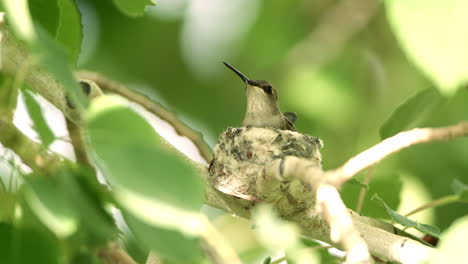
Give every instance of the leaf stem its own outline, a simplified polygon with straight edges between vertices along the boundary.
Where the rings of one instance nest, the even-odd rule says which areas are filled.
[[[359,215],[361,212],[362,208],[366,194],[367,188],[363,186],[360,191],[358,200],[356,208],[356,211]],[[377,164],[375,164],[370,167],[369,168],[366,175],[364,180],[363,183],[364,184],[367,186],[369,183],[376,168]]]
[[[433,208],[451,203],[458,201],[458,199],[459,199],[457,195],[449,195],[443,197],[420,206],[405,214],[404,216],[407,217],[414,214],[426,209]]]
[[[287,259],[286,256],[284,256],[271,262],[269,263],[272,264],[279,264]]]

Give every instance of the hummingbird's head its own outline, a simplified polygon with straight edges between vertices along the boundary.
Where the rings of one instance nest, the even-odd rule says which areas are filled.
[[[234,72],[243,80],[246,85],[247,105],[248,111],[268,111],[279,112],[277,103],[278,99],[276,89],[268,82],[264,80],[251,80],[239,71],[232,66],[225,62],[223,62],[226,66]]]

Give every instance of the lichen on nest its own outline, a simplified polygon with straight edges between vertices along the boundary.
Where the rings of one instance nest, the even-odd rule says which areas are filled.
[[[228,128],[220,137],[214,151],[214,158],[209,167],[209,180],[212,185],[219,190],[225,193],[249,200],[254,201],[258,200],[257,188],[256,183],[258,177],[263,176],[265,165],[276,159],[279,159],[289,155],[318,161],[321,165],[321,155],[319,150],[323,145],[322,141],[318,138],[297,132],[277,129],[241,127],[242,128]]]

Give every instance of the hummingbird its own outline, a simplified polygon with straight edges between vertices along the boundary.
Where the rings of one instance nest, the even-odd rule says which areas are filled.
[[[238,70],[226,62],[222,63],[238,75],[242,79],[246,86],[245,86],[247,101],[247,106],[244,119],[241,126],[249,127],[276,128],[286,130],[296,131],[294,124],[297,118],[296,113],[288,112],[282,113],[279,108],[277,91],[270,83],[264,80],[252,80],[248,78]]]

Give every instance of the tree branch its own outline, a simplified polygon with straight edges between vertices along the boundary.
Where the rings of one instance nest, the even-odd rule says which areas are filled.
[[[76,74],[81,78],[91,80],[97,83],[98,86],[105,90],[122,96],[140,105],[153,114],[170,124],[180,136],[184,136],[191,140],[197,147],[200,153],[207,163],[208,163],[212,160],[213,156],[210,146],[204,141],[202,135],[198,132],[194,130],[178,119],[176,115],[166,109],[159,104],[153,101],[147,97],[132,90],[121,84],[107,78],[97,73],[88,71],[80,71]]]
[[[416,208],[405,214],[404,215],[405,217],[409,217],[409,216],[417,213],[426,209],[433,208],[451,203],[459,201],[460,198],[456,195],[448,195],[450,196],[445,196],[441,198],[431,201]]]
[[[340,243],[347,252],[347,263],[373,263],[372,259],[365,241],[360,235],[359,231],[353,226],[353,221],[336,188],[323,181],[323,171],[317,162],[306,159],[293,156],[287,156],[284,158],[275,160],[272,164],[266,167],[266,175],[270,179],[264,182],[288,182],[294,179],[298,179],[307,186],[313,187],[307,192],[310,194],[315,194],[315,212],[322,216],[326,221],[329,227],[330,239],[334,244]],[[311,199],[304,195],[297,196],[291,193],[292,196],[301,199]],[[268,193],[263,195],[269,196],[271,194]],[[262,182],[257,182],[257,184],[262,184]]]
[[[360,214],[362,209],[363,203],[364,205],[364,201],[366,194],[368,185],[374,172],[377,165],[378,164],[375,164],[369,168],[367,172],[363,182],[362,183],[366,186],[361,187],[360,191],[356,208],[356,212]]]
[[[41,172],[47,175],[59,165],[62,159],[59,155],[46,151],[41,144],[33,141],[25,135],[11,123],[0,118],[0,141],[2,145],[10,149],[18,155],[25,164],[35,171]]]
[[[349,160],[342,166],[334,170],[326,172],[325,176],[330,183],[339,188],[342,184],[350,179],[355,175],[361,171],[380,161],[388,156],[405,148],[418,144],[437,141],[444,141],[454,138],[468,136],[468,121],[463,121],[456,125],[438,128],[417,128],[407,131],[399,133],[382,141],[376,145],[362,152]]]
[[[423,260],[429,258],[432,249],[411,238],[402,236],[407,234],[389,224],[376,219],[361,216],[351,210],[348,209],[346,214],[350,214],[355,228],[362,236],[369,248],[370,253],[388,260],[396,261],[404,263],[416,263],[409,260],[413,259],[418,259]],[[307,237],[323,241],[337,246],[337,244],[330,239],[331,235],[330,228],[322,216],[315,209],[298,211],[296,214],[289,214],[284,216],[285,219],[295,223],[301,228],[301,234]],[[207,184],[205,191],[205,203],[211,206],[228,212],[237,216],[250,219],[250,210],[255,204],[255,202],[244,200],[221,192]],[[302,179],[320,179],[320,174],[317,174],[317,170],[315,165],[308,168],[311,173],[304,173],[310,161],[291,163],[288,161],[283,164],[283,176],[275,179],[278,181],[282,179],[287,181],[292,178],[285,178],[293,175],[302,175]],[[265,169],[267,170],[266,175],[270,175],[274,178],[278,176],[274,171],[280,169],[279,161],[275,161],[279,163],[267,165]],[[413,256],[408,255],[407,247],[387,247],[390,245],[400,245],[403,244],[410,247],[416,251]],[[206,169],[194,163],[193,164],[199,168],[199,172],[207,179],[209,177]],[[293,160],[297,158],[288,156],[286,159]]]

